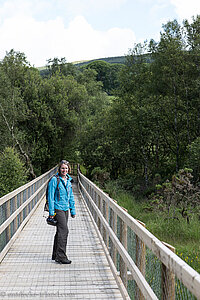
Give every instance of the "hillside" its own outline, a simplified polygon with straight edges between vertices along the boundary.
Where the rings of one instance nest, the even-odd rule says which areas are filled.
[[[76,61],[72,62],[72,64],[78,66],[78,67],[81,66],[85,65],[94,61],[98,61],[99,60],[114,64],[119,63],[124,64],[125,62],[125,60],[126,56],[118,56],[114,57],[111,57],[101,58],[89,60]],[[41,71],[46,70],[46,66],[41,66],[43,67],[38,67],[38,70]]]
[[[109,57],[96,59],[90,60],[79,61],[73,62],[72,63],[77,66],[81,66],[85,65],[94,61],[98,61],[99,60],[114,64],[117,63],[124,64],[125,62],[125,60],[126,56],[117,56],[115,57]]]

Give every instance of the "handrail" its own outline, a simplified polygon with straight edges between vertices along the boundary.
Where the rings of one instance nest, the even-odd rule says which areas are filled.
[[[24,226],[26,224],[44,196],[46,191],[46,186],[50,177],[57,172],[57,165],[50,170],[40,176],[11,192],[0,198],[0,263],[3,258],[20,232]],[[71,175],[77,175],[77,163],[71,163]]]
[[[0,198],[0,263],[3,258],[24,226],[30,218],[33,213],[43,198],[45,194],[46,189],[46,185],[49,179],[56,171],[56,166],[44,174],[11,192]]]
[[[127,289],[128,293],[135,293],[135,299],[163,299],[167,300],[180,299],[200,299],[200,275],[182,260],[145,228],[143,224],[132,217],[111,198],[98,187],[82,174],[76,164],[72,164],[72,175],[78,175],[78,184],[82,197],[86,203],[90,214],[100,237],[106,248],[105,251],[112,270],[114,270],[116,279],[121,278],[118,282],[125,300],[130,298],[124,289]],[[44,196],[46,189],[46,185],[50,177],[55,173],[56,167],[55,167],[39,177],[10,193],[0,198],[0,263],[3,258],[16,238],[35,210]],[[148,263],[149,260],[154,262],[158,275],[153,273],[153,277],[157,278],[158,283],[156,288],[152,278],[149,281],[148,274],[149,270]],[[134,285],[134,291],[129,291]],[[131,253],[134,247],[135,254]],[[120,285],[123,281],[123,287]]]
[[[126,288],[128,281],[133,278],[139,288],[135,288],[135,299],[158,299],[157,297],[164,299],[176,299],[176,294],[183,293],[189,294],[190,299],[200,299],[200,274],[193,269],[152,234],[139,222],[132,217],[111,198],[87,178],[78,169],[78,181],[80,192],[88,207],[95,223],[96,223],[101,234],[109,251],[116,268],[120,270],[120,275]],[[154,260],[161,266],[160,277],[158,280],[158,289],[150,287],[151,284],[147,282],[145,272],[145,260],[147,260],[147,253],[145,254],[146,248],[150,254],[155,256]],[[140,245],[140,254],[136,253],[134,258],[128,253],[127,249],[129,241],[127,235],[128,230],[135,234],[135,243]],[[120,258],[116,259],[116,252],[119,253]],[[177,285],[181,290],[180,292],[177,288]],[[176,278],[176,287],[175,284],[175,276]],[[157,291],[155,293],[153,289]]]

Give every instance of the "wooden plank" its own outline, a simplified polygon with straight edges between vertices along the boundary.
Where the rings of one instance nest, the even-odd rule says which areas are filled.
[[[17,238],[23,228],[29,220],[31,217],[33,213],[34,213],[38,206],[41,201],[38,201],[38,202],[29,214],[24,220],[19,227],[11,239],[6,245],[0,253],[0,263],[4,257]],[[42,198],[44,196],[43,194]]]
[[[124,247],[120,242],[116,235],[102,215],[101,212],[93,201],[88,193],[84,188],[84,186],[80,183],[82,185],[82,189],[84,189],[84,192],[90,200],[96,212],[101,220],[101,221],[108,233],[119,253],[123,259],[126,264],[128,268],[131,272],[133,277],[144,296],[147,300],[149,299],[156,300],[158,299],[153,291],[134,262]]]
[[[177,277],[191,292],[195,296],[200,300],[200,274],[193,269],[186,263],[174,253],[169,249],[159,240],[131,216],[118,205],[117,203],[82,174],[79,174],[80,178],[81,178],[89,184],[93,186],[93,188],[100,197],[105,201],[106,201],[109,206],[133,231],[145,244],[156,256],[166,267],[174,273]]]
[[[0,265],[0,299],[31,299],[36,299],[45,298],[56,299],[60,298],[65,299],[99,299],[103,300],[110,299],[123,299],[113,274],[111,270],[103,248],[84,203],[81,199],[75,185],[73,185],[77,212],[76,219],[69,218],[69,236],[67,250],[68,256],[72,261],[72,265],[60,265],[51,260],[52,247],[55,228],[46,224],[46,220],[43,216],[43,209],[44,203],[42,202],[22,231],[10,249]]]

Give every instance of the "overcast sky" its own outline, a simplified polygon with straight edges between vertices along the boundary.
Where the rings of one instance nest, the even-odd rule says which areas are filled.
[[[114,56],[126,55],[131,48],[133,48],[135,43],[141,42],[152,39],[159,40],[160,31],[162,30],[162,24],[170,20],[177,19],[181,25],[184,18],[191,21],[191,17],[200,14],[200,0],[0,0],[0,60],[4,57],[9,50],[13,49],[16,51],[24,52],[31,65],[37,67],[46,65],[47,59],[56,57],[60,58],[65,57],[68,62]]]

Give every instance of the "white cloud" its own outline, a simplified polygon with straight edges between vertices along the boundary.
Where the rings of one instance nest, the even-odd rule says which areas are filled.
[[[192,16],[197,16],[195,15],[200,14],[200,1],[198,0],[170,0],[171,4],[175,6],[176,12],[180,20],[186,19],[190,20]]]
[[[6,52],[13,48],[16,51],[24,52],[31,64],[37,66],[41,66],[45,65],[47,59],[57,57],[65,57],[68,62],[85,59],[91,59],[109,56],[115,56],[127,54],[128,49],[132,47],[135,41],[135,36],[133,31],[129,29],[112,28],[107,31],[97,31],[88,23],[84,17],[78,16],[72,20],[68,27],[65,27],[63,19],[59,17],[53,20],[45,21],[38,21],[29,15],[25,16],[22,12],[20,15],[13,16],[4,20],[4,21],[0,26],[0,37],[1,43],[0,58],[4,57]]]
[[[69,27],[66,31],[66,43],[67,45],[69,40],[73,42],[68,46],[71,48],[70,51],[74,56],[79,57],[83,59],[103,57],[108,56],[123,55],[128,52],[128,47],[131,47],[135,41],[135,37],[134,32],[128,29],[112,28],[107,31],[98,31],[93,29],[90,24],[88,24],[84,17],[78,16],[71,22]]]

